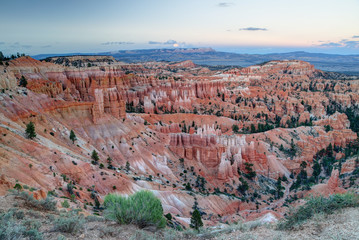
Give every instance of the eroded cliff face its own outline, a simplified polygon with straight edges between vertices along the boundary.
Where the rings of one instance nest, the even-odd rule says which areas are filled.
[[[308,63],[300,61],[274,61],[261,65],[218,72],[213,72],[190,62],[127,64],[103,57],[77,57],[56,58],[42,62],[26,56],[10,61],[8,66],[0,66],[0,137],[0,193],[3,194],[17,182],[39,189],[36,196],[40,198],[48,191],[54,191],[60,196],[70,196],[72,190],[79,203],[92,203],[95,196],[101,200],[105,195],[111,192],[130,194],[141,189],[151,189],[161,200],[165,211],[177,215],[182,224],[188,224],[192,205],[197,201],[207,224],[214,224],[220,221],[231,221],[264,214],[272,207],[282,214],[287,210],[283,207],[284,199],[288,199],[296,193],[289,190],[302,170],[304,161],[308,166],[304,169],[309,178],[313,173],[312,166],[320,151],[334,146],[337,160],[345,157],[344,148],[357,142],[357,134],[350,129],[350,120],[344,112],[355,108],[358,98],[359,82],[318,78],[321,72]],[[310,190],[320,192],[328,188],[338,192],[343,191],[337,172],[333,172],[332,177],[323,175],[324,184]],[[274,201],[271,191],[275,189],[275,180],[284,177],[289,180],[283,182],[285,189],[283,198]],[[33,140],[25,138],[25,126],[30,121],[35,122],[37,137]],[[340,167],[349,175],[356,167],[353,160],[349,160]],[[92,161],[90,153],[94,150],[98,152],[100,159],[98,163]],[[17,86],[22,75],[28,82],[27,88]],[[73,144],[69,137],[71,129],[75,132],[77,139]],[[250,188],[243,191],[244,180]]]

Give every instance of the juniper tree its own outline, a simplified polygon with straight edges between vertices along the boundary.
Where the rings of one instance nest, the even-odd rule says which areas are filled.
[[[244,195],[246,194],[246,192],[249,188],[248,182],[241,177],[240,176],[239,180],[241,183],[239,186],[238,184],[237,191]]]
[[[203,226],[203,221],[202,223],[201,215],[198,209],[196,208],[193,212],[191,218],[191,220],[190,227],[196,229],[199,233],[199,228]]]
[[[28,83],[27,82],[26,78],[23,76],[22,75],[19,82],[19,86],[24,87],[26,87]]]
[[[276,187],[275,196],[276,199],[281,199],[279,198],[283,197],[284,194],[282,190],[285,189],[282,185],[281,183],[282,179],[279,177],[276,183]]]
[[[130,164],[127,160],[125,170],[128,172],[130,169]]]
[[[96,162],[100,159],[99,158],[98,154],[94,149],[92,152],[91,158]]]
[[[238,125],[234,125],[236,124],[232,125],[232,130],[234,133],[238,133],[239,132],[239,128]]]
[[[77,138],[73,130],[70,131],[70,137],[69,135],[70,140],[72,140],[73,144],[75,140],[76,142]]]
[[[25,130],[26,136],[27,138],[32,139],[36,137],[35,126],[33,122],[29,122],[26,126],[26,132]]]

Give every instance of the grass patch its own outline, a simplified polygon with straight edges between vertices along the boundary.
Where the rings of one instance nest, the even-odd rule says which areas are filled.
[[[307,220],[311,218],[316,214],[333,214],[335,210],[338,210],[351,207],[359,207],[359,195],[354,193],[346,193],[344,194],[338,194],[332,195],[327,198],[322,196],[316,197],[310,197],[306,203],[295,210],[290,212],[290,214],[282,221],[278,223],[277,228],[280,230],[289,230],[303,223]]]

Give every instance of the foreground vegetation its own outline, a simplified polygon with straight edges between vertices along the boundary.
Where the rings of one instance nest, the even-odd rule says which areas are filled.
[[[105,211],[105,215],[108,219],[116,221],[121,224],[134,224],[142,228],[153,226],[157,228],[164,228],[166,225],[166,220],[163,213],[163,209],[160,201],[152,192],[148,191],[140,191],[128,197],[124,197],[119,195],[114,194],[110,194],[105,197],[104,205],[106,209]]]
[[[359,195],[352,193],[346,193],[344,194],[338,194],[332,195],[326,198],[322,196],[314,197],[310,197],[306,203],[302,206],[297,209],[293,210],[285,219],[278,224],[278,230],[288,230],[292,229],[297,226],[310,219],[316,214],[332,214],[336,211],[344,208],[355,207],[359,207]]]
[[[104,204],[105,208],[103,212],[98,212],[105,217],[92,215],[85,217],[82,209],[73,209],[68,206],[60,211],[56,208],[56,200],[50,197],[43,200],[36,200],[26,191],[14,190],[8,195],[0,198],[0,239],[8,240],[13,239],[29,239],[33,240],[50,239],[79,239],[81,235],[88,239],[141,239],[145,240],[156,239],[239,239],[297,239],[310,238],[313,230],[319,239],[323,235],[326,239],[333,231],[333,227],[344,229],[336,235],[350,237],[355,240],[359,233],[356,229],[359,223],[359,195],[355,193],[338,194],[327,197],[310,197],[305,204],[290,212],[286,218],[278,223],[264,223],[260,221],[244,222],[204,228],[198,225],[200,231],[190,228],[183,230],[171,225],[171,216],[164,215],[160,200],[150,191],[140,191],[128,197],[111,194],[106,196]],[[303,233],[310,234],[303,238]],[[308,228],[313,229],[307,232]]]

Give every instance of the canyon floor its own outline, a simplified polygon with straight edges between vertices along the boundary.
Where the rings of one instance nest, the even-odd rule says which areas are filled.
[[[259,236],[252,239],[267,239],[268,234],[275,239],[315,238],[313,228],[301,237],[300,232],[277,232],[271,225],[286,216],[291,208],[301,206],[307,197],[313,195],[328,195],[358,190],[359,179],[359,137],[359,80],[355,77],[318,70],[309,63],[297,60],[268,62],[244,68],[233,68],[222,70],[212,70],[189,61],[171,62],[124,63],[107,56],[86,56],[54,57],[39,61],[26,56],[7,61],[0,66],[0,194],[4,196],[16,186],[40,201],[50,195],[56,199],[58,210],[81,209],[86,216],[100,215],[104,198],[109,193],[130,195],[140,190],[150,190],[160,199],[165,214],[170,213],[177,228],[188,228],[193,209],[198,209],[206,228],[243,222],[259,222],[266,225],[241,233],[242,237]],[[332,219],[321,219],[319,238],[324,238],[335,230],[330,224],[338,218],[336,225],[350,230],[357,213],[353,212],[353,218],[347,218],[348,226],[341,225],[341,212]],[[26,131],[30,122],[34,123],[36,136],[31,138]],[[133,235],[136,227],[122,226],[123,231]],[[235,232],[216,237],[238,238]],[[85,224],[88,228],[102,226],[98,222]],[[64,207],[64,200],[69,201],[69,207]],[[76,138],[69,139],[72,132]]]

